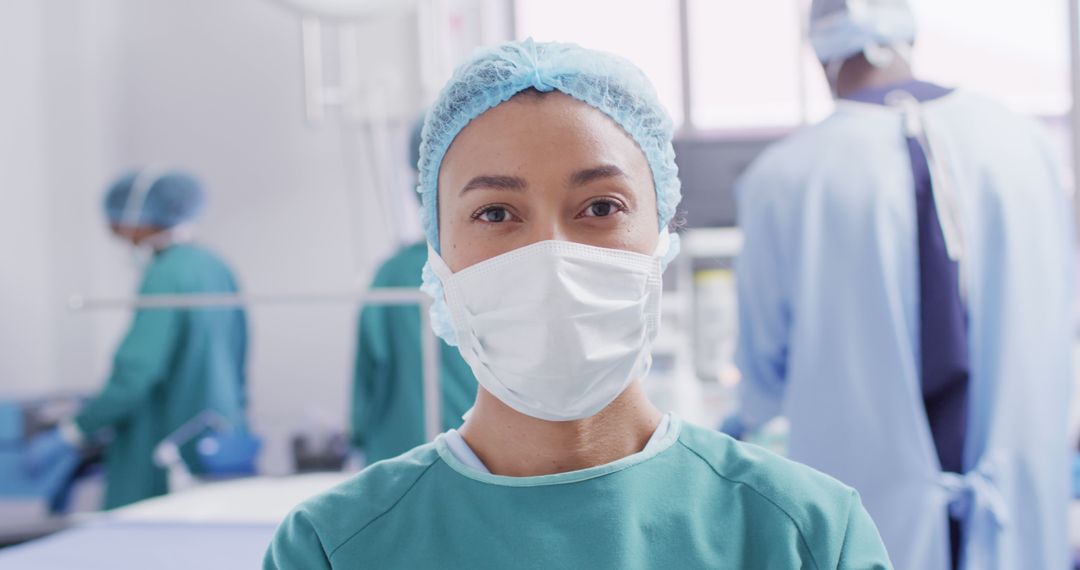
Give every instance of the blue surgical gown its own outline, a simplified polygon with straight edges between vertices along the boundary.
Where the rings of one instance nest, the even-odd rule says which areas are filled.
[[[112,372],[103,390],[86,404],[74,421],[83,433],[92,437],[112,436],[105,453],[106,483],[104,507],[112,508],[168,492],[166,473],[152,462],[155,447],[181,425],[206,410],[214,410],[238,429],[245,429],[245,359],[247,347],[247,329],[244,311],[234,308],[154,308],[137,310],[131,326],[115,355]],[[239,289],[231,271],[217,255],[199,246],[181,244],[157,253],[148,267],[139,291],[140,295],[234,293]],[[180,448],[191,470],[201,471],[192,444]]]
[[[364,307],[360,314],[355,363],[351,436],[353,445],[364,450],[366,461],[370,463],[397,456],[427,441],[425,431],[419,310],[417,306],[396,305]],[[448,346],[440,340],[440,379],[442,391],[442,418],[444,430],[461,426],[462,415],[473,405],[478,383],[457,349]],[[404,248],[383,264],[372,283],[372,288],[387,287],[420,288],[421,272],[427,257],[427,244],[419,243]]]
[[[1072,380],[1072,250],[1071,211],[1048,141],[1036,125],[975,94],[959,91],[921,105],[921,120],[928,142],[954,189],[964,243],[961,276],[968,318],[969,405],[963,450],[963,473],[944,472],[939,464],[920,385],[919,259],[914,184],[902,113],[891,107],[840,101],[833,116],[768,149],[748,170],[738,185],[739,219],[746,240],[737,265],[740,339],[736,358],[741,371],[742,419],[752,428],[779,414],[790,420],[789,455],[858,489],[899,569],[943,570],[949,567],[948,511],[963,523],[962,567],[978,570],[1067,567],[1066,508],[1068,504],[1067,408]]]
[[[281,525],[264,558],[264,569],[455,568],[800,568],[869,570],[892,568],[873,523],[853,490],[822,474],[716,432],[684,424],[674,417],[666,434],[650,449],[595,468],[538,477],[507,477],[482,473],[461,463],[447,447],[443,436],[398,458],[373,465],[345,483],[298,506]]]

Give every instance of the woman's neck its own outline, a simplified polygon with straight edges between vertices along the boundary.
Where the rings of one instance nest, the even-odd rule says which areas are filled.
[[[647,398],[639,382],[633,382],[618,398],[596,415],[582,420],[559,422],[544,421],[520,413],[507,406],[481,387],[473,410],[459,432],[492,474],[510,476],[537,476],[579,470],[612,462],[642,450],[662,419],[662,414]]]

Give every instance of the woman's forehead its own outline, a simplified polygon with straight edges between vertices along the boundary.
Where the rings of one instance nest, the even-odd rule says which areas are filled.
[[[551,92],[538,95],[520,94],[503,103],[488,110],[472,121],[465,127],[451,145],[451,149],[460,141],[487,143],[496,146],[512,142],[528,142],[539,139],[559,138],[566,142],[600,140],[610,138],[632,140],[615,122],[602,112],[585,103],[559,92]],[[492,140],[496,137],[502,137],[508,140]]]
[[[537,169],[550,173],[612,164],[631,175],[650,177],[648,162],[644,154],[631,137],[614,121],[602,112],[576,99],[558,92],[540,94],[521,94],[483,113],[463,129],[453,141],[444,159],[440,175],[440,186],[450,178],[468,175],[474,171],[495,168],[505,171],[526,171]]]

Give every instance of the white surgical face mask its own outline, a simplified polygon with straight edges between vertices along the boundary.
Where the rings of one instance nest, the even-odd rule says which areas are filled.
[[[565,421],[591,417],[612,402],[634,380],[646,376],[651,364],[651,346],[659,329],[661,310],[661,262],[670,242],[666,230],[662,235],[654,256],[563,241],[542,241],[484,261],[453,274],[436,252],[429,248],[429,262],[443,285],[461,353],[482,386],[498,399],[519,412],[542,420]]]
[[[130,252],[130,259],[132,267],[140,273],[146,270],[153,258],[154,250],[148,247],[136,245],[132,245]]]
[[[131,244],[131,256],[134,267],[139,270],[145,270],[153,259],[155,254],[171,246],[190,242],[195,234],[192,225],[182,224],[158,232],[145,238],[137,245]]]

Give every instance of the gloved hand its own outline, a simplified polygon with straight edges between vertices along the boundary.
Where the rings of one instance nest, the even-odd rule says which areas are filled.
[[[38,476],[48,470],[55,468],[58,464],[63,464],[69,468],[73,468],[78,462],[78,450],[62,436],[59,429],[53,429],[36,436],[31,440],[26,450],[24,465],[25,470],[32,476]]]
[[[720,427],[720,431],[728,435],[737,440],[743,440],[746,435],[746,427],[738,413],[725,418]]]

